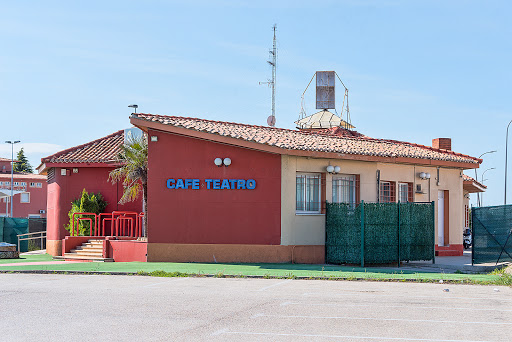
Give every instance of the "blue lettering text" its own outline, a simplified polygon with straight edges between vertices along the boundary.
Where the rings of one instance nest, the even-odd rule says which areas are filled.
[[[199,188],[200,190],[200,180],[198,179],[193,179],[192,182],[192,189],[198,190]]]
[[[246,189],[246,185],[245,182],[246,184],[245,180],[241,180],[243,179],[237,181],[238,185],[237,183],[237,189]]]
[[[254,189],[256,186],[256,181],[252,179],[248,179],[250,180],[247,180],[247,189]]]
[[[168,179],[167,182],[167,188],[172,189],[176,188],[175,187],[175,180],[173,179]]]
[[[213,182],[213,189],[220,189],[220,180],[218,179],[214,179]]]
[[[176,187],[174,188],[178,189],[182,189],[186,188],[184,186],[183,180],[182,179],[178,179],[176,182]]]

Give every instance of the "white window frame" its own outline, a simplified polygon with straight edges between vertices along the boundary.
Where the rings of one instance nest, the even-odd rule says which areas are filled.
[[[27,218],[41,218],[41,215],[39,214],[28,214]]]
[[[37,182],[36,185],[37,188],[42,188],[42,183],[41,182]]]
[[[23,192],[25,193],[21,193],[20,196],[20,203],[30,203],[30,192]],[[23,195],[24,195],[27,194],[28,196],[28,201],[23,201]]]
[[[312,215],[310,214],[316,215],[321,214],[322,208],[322,202],[321,204],[322,194],[321,192],[322,188],[321,184],[322,180],[322,176],[321,173],[308,173],[296,172],[296,189],[295,193],[296,199],[296,214],[303,215]],[[298,200],[297,195],[297,180],[300,177],[306,180],[304,184],[308,185],[308,179],[318,178],[318,210],[306,210],[308,203],[312,203],[307,201],[309,187],[304,185],[303,190],[303,195],[302,193],[303,200],[302,204],[304,209],[297,209]]]
[[[355,206],[356,202],[357,194],[356,195],[357,187],[356,183],[357,181],[357,176],[352,174],[339,174],[332,177],[332,203],[347,203]],[[340,201],[341,195],[341,186],[336,184],[340,181],[347,182],[352,182],[352,184],[347,185],[350,198],[350,189],[351,187],[353,192],[351,197],[348,202],[344,201]]]
[[[17,181],[15,182],[13,182],[13,186],[15,187],[19,186],[19,182]]]
[[[398,201],[400,201],[400,203],[408,203],[409,201],[409,183],[402,182],[398,182]],[[402,201],[402,194],[403,196],[402,186],[405,186],[405,201]]]
[[[30,182],[29,186],[32,187],[36,187],[36,183],[34,182]]]

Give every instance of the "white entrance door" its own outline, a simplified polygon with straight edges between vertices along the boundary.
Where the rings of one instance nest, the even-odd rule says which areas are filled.
[[[444,246],[444,192],[445,191],[442,190],[438,191],[438,242],[438,246]]]

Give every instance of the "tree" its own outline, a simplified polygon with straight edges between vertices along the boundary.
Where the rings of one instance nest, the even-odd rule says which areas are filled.
[[[143,228],[144,236],[147,237],[148,220],[147,215],[147,176],[148,164],[147,160],[148,152],[148,147],[146,134],[137,138],[130,136],[127,143],[121,146],[121,150],[117,158],[121,166],[110,172],[109,177],[113,184],[122,181],[124,192],[118,204],[124,204],[138,199],[141,193],[143,197],[143,205],[144,221]]]
[[[17,158],[17,162],[14,163],[14,172],[20,172],[33,173],[33,169],[24,153],[24,149],[22,147],[17,154],[16,160]]]
[[[76,199],[71,202],[71,209],[68,213],[69,219],[69,224],[64,228],[70,232],[71,232],[73,228],[73,214],[78,212],[103,213],[105,209],[108,204],[104,199],[101,193],[88,193],[84,188],[79,198]],[[90,230],[91,228],[89,222],[80,220],[80,222],[76,219],[86,217],[92,217],[88,215],[75,215],[75,224],[78,228],[77,230],[79,236],[85,236],[90,235]]]

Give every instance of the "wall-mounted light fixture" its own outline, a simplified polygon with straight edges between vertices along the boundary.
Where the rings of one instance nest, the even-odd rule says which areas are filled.
[[[151,136],[150,140],[152,141],[150,142],[157,142],[158,140],[158,136]]]
[[[341,169],[339,166],[335,166],[329,165],[326,167],[326,171],[331,174],[335,173],[339,173]]]
[[[215,158],[214,162],[216,166],[220,167],[221,166],[223,165],[227,167],[228,166],[230,166],[232,162],[230,158],[223,158],[225,159],[219,158]]]
[[[421,171],[418,175],[420,179],[424,180],[429,179],[430,179],[430,173],[422,172]]]

